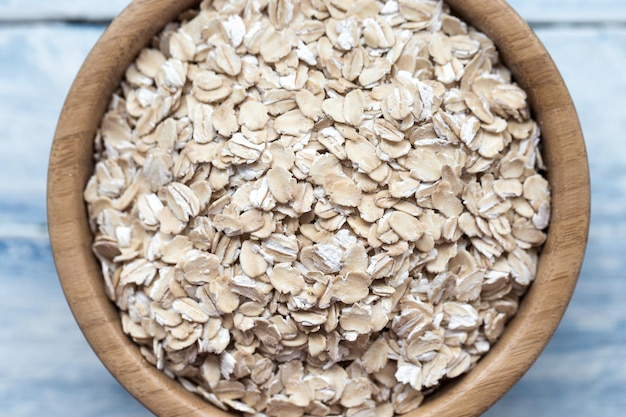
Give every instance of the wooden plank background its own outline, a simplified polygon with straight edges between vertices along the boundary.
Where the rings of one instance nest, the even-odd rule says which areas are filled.
[[[77,328],[58,285],[46,233],[45,194],[47,159],[56,121],[66,93],[86,54],[104,29],[106,22],[128,3],[124,0],[107,1],[85,0],[80,2],[32,0],[0,0],[0,285],[0,416],[20,417],[41,416],[146,417],[152,415],[124,391],[97,360]],[[561,71],[576,104],[586,139],[591,170],[593,209],[588,250],[576,293],[559,329],[545,352],[511,392],[484,415],[488,417],[557,416],[586,417],[590,416],[621,417],[626,409],[626,305],[623,301],[626,291],[626,143],[624,139],[626,98],[626,3],[622,0],[513,0],[509,1],[534,27]]]
[[[600,23],[613,22],[622,22],[626,17],[626,11],[622,0],[509,0],[508,3],[514,8],[526,19],[532,22],[555,23],[596,22]],[[56,19],[60,20],[73,19],[96,20],[105,20],[113,17],[128,4],[129,0],[83,1],[61,0],[52,1],[36,0],[0,0],[0,21],[43,20]]]
[[[38,20],[66,20],[70,19],[99,20],[105,20],[110,19],[121,11],[129,2],[129,0],[75,1],[71,0],[57,0],[53,1],[39,0],[0,0],[0,21],[7,22]]]
[[[510,0],[507,2],[526,19],[533,22],[555,23],[560,22],[568,23],[577,22],[622,22],[626,17],[626,11],[623,0]],[[126,0],[86,1],[59,0],[55,1],[31,0],[0,0],[0,21],[33,19],[37,20],[46,19],[93,19],[100,20],[112,18],[130,2]]]

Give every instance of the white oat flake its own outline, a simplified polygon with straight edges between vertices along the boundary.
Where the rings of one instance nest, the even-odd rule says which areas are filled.
[[[240,46],[243,42],[246,31],[246,27],[244,22],[242,18],[238,15],[231,15],[222,23],[227,32],[232,44],[235,48]]]

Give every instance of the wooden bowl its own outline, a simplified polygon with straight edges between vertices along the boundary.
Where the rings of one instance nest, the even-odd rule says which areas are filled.
[[[590,188],[585,147],[575,109],[560,74],[545,49],[527,24],[502,0],[448,0],[448,4],[456,14],[492,38],[516,80],[528,93],[533,113],[543,132],[543,153],[553,194],[552,218],[546,243],[540,258],[537,276],[524,299],[518,313],[508,326],[500,340],[470,373],[446,384],[410,416],[478,416],[506,393],[530,367],[548,342],[563,315],[575,287],[586,245],[590,207]],[[111,96],[129,64],[150,39],[181,12],[198,4],[199,0],[136,0],[113,21],[87,58],[70,91],[59,120],[50,157],[48,183],[48,222],[53,253],[61,283],[72,311],[87,340],[106,367],[129,392],[158,416],[231,416],[189,392],[145,361],[136,346],[122,331],[118,312],[106,296],[99,265],[91,250],[92,238],[82,193],[93,169],[93,139]]]

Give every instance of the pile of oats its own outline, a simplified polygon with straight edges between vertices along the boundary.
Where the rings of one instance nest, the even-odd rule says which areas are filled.
[[[97,134],[95,172],[84,192],[95,237],[94,252],[101,261],[108,294],[120,309],[123,328],[139,346],[147,361],[218,407],[257,416],[390,416],[414,410],[439,383],[469,371],[497,340],[534,275],[550,212],[550,194],[538,148],[540,130],[530,116],[526,96],[499,60],[493,41],[450,14],[444,3],[430,0],[215,0],[186,13],[165,28],[129,67]]]

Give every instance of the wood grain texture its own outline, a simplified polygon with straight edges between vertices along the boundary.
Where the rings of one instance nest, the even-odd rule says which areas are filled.
[[[536,281],[515,318],[496,347],[470,374],[451,384],[430,399],[412,416],[477,416],[509,389],[532,364],[555,329],[571,296],[584,252],[589,214],[589,189],[586,155],[575,112],[563,83],[547,53],[526,25],[503,1],[477,2],[454,0],[450,4],[495,40],[520,83],[527,89],[538,120],[543,130],[546,155],[554,197],[553,219]],[[57,131],[50,161],[48,195],[50,231],[57,268],[68,300],[80,326],[99,357],[124,386],[154,412],[163,416],[198,416],[210,411],[214,416],[225,415],[187,392],[144,363],[137,350],[122,333],[114,309],[106,299],[96,263],[90,253],[91,236],[88,232],[82,190],[91,171],[91,140],[117,79],[144,42],[166,21],[175,15],[173,8],[182,9],[183,3],[137,1],[109,29],[83,67],[65,105]],[[132,21],[132,15],[141,15],[155,26],[151,28]]]

